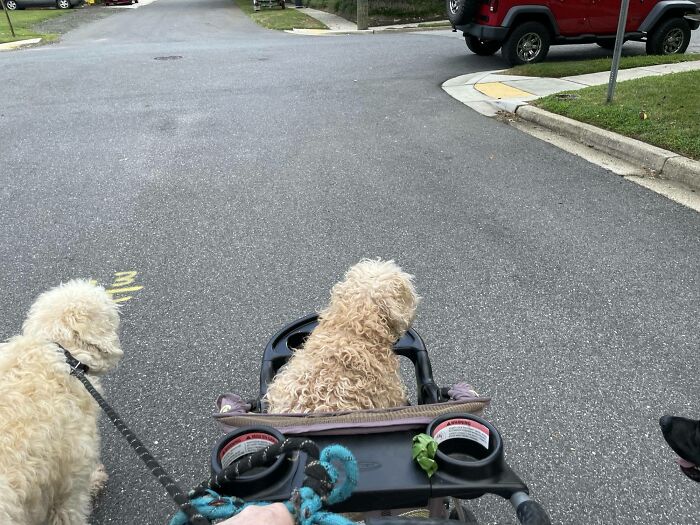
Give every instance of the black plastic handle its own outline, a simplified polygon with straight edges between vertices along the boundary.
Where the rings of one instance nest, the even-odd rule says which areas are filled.
[[[533,500],[526,500],[519,504],[516,510],[517,517],[522,525],[551,525],[551,521],[543,507],[540,504]]]

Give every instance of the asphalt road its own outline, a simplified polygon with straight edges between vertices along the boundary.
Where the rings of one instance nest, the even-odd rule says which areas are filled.
[[[108,397],[175,477],[188,487],[206,475],[209,449],[219,433],[210,416],[216,396],[225,391],[254,395],[262,346],[278,327],[325,304],[331,285],[361,257],[392,257],[414,275],[422,298],[416,326],[427,342],[437,380],[445,386],[466,379],[494,401],[487,415],[503,432],[507,458],[559,524],[699,524],[698,487],[680,474],[658,431],[657,418],[667,412],[699,417],[700,217],[694,212],[500,122],[480,116],[443,93],[439,84],[459,74],[503,67],[499,57],[480,58],[467,52],[461,40],[428,33],[316,38],[266,31],[253,25],[227,0],[160,0],[152,5],[120,13],[70,32],[59,45],[0,54],[0,291],[1,338],[16,334],[35,295],[69,277],[92,277],[109,286],[116,272],[138,272],[123,308],[124,361],[105,381]],[[103,457],[111,478],[90,523],[164,524],[173,506],[122,439],[104,423]],[[475,511],[483,523],[514,523],[510,509],[492,497],[479,502]],[[600,55],[596,45],[554,52]]]

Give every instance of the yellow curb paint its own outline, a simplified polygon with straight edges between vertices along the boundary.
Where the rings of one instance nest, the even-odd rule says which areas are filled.
[[[474,85],[477,90],[486,95],[493,98],[498,99],[519,98],[532,96],[532,94],[504,84],[500,82],[490,82],[486,83],[478,83]]]

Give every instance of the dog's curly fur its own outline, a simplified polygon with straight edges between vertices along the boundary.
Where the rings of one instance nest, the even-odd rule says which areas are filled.
[[[404,272],[393,261],[363,260],[347,271],[344,280],[333,287],[329,306],[320,313],[318,325],[301,348],[295,351],[289,361],[276,375],[267,392],[266,398],[269,413],[307,413],[394,407],[407,404],[406,391],[400,377],[399,362],[392,349],[393,343],[407,331],[413,321],[418,300],[410,275]]]
[[[90,497],[106,482],[107,476],[99,460],[99,438],[97,424],[99,408],[85,388],[77,379],[69,375],[70,369],[56,342],[66,348],[79,360],[90,367],[89,376],[99,375],[114,367],[122,355],[118,334],[119,318],[117,306],[104,289],[81,280],[74,280],[43,293],[32,306],[24,323],[22,333],[0,345],[0,477],[0,523],[16,525],[85,525],[90,508]],[[97,379],[91,376],[91,381],[99,389]]]

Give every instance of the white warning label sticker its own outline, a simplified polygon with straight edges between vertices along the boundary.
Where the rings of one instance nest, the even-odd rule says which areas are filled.
[[[490,432],[487,427],[473,420],[465,419],[452,419],[443,422],[433,430],[432,436],[438,444],[450,439],[467,439],[481,444],[484,448],[488,449]]]
[[[250,433],[238,437],[226,444],[220,453],[222,467],[225,468],[241,457],[251,454],[272,444],[275,444],[279,441],[273,436],[265,433]]]

